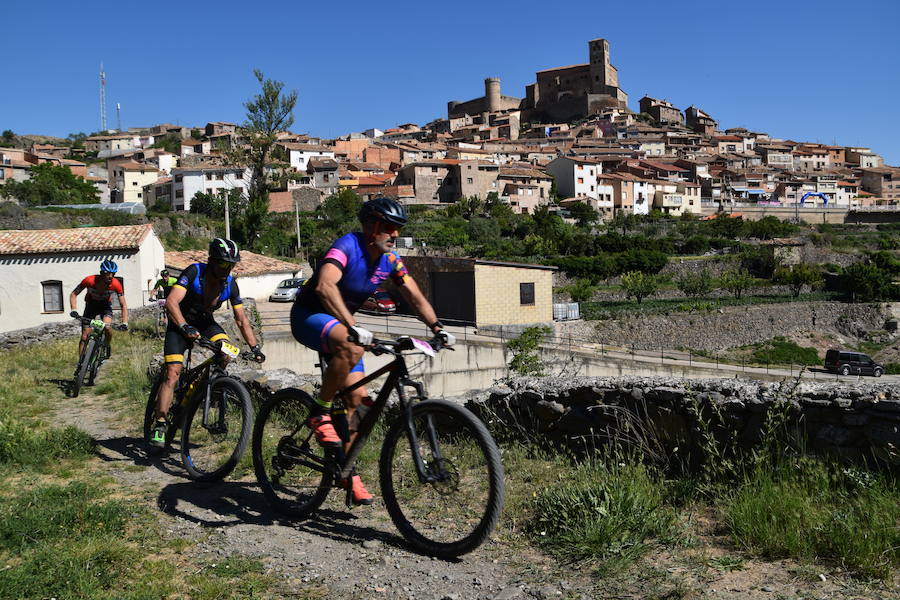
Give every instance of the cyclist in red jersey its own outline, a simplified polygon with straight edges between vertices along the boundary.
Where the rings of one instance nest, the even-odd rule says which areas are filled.
[[[82,317],[92,319],[99,316],[108,326],[112,321],[112,295],[117,294],[122,312],[121,318],[123,326],[128,324],[128,311],[123,288],[121,282],[114,277],[118,268],[115,262],[108,260],[101,262],[99,275],[91,275],[84,278],[73,290],[70,295],[71,316],[78,318],[77,305],[77,298],[82,291],[86,290],[85,310]],[[79,356],[80,356],[91,331],[91,327],[83,327],[82,334],[79,344]],[[108,344],[111,340],[111,327],[107,326],[104,330]]]

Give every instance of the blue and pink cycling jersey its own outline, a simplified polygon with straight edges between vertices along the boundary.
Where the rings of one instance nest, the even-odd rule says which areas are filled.
[[[357,232],[348,234],[335,241],[325,255],[322,264],[333,264],[341,270],[342,276],[337,284],[347,309],[354,314],[380,285],[390,277],[397,285],[404,285],[410,276],[400,257],[393,251],[384,254],[374,263],[370,261],[362,234]],[[334,316],[327,314],[315,290],[319,276],[318,269],[301,290],[292,308],[291,315],[291,326],[294,337],[307,347],[329,353],[328,334],[338,321]],[[361,360],[353,370],[362,371]]]

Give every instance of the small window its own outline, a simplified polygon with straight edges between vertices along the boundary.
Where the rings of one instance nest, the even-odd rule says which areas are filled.
[[[182,189],[178,189],[175,194],[176,198],[183,198],[183,191]]]
[[[175,182],[182,182],[183,178],[183,175],[179,174],[175,176]]]
[[[217,180],[222,180],[224,179],[224,175],[222,173],[219,173],[215,175]]]
[[[467,183],[469,184],[473,184],[473,178],[467,178]]]
[[[138,192],[137,195],[138,198],[142,198],[142,193],[140,192]]]
[[[207,180],[212,180],[212,173],[206,173],[205,176]]]
[[[243,172],[240,172],[236,173],[236,178],[239,179],[243,179]]]
[[[534,282],[528,283],[519,283],[520,291],[520,305],[535,305],[535,299]]]
[[[62,282],[57,280],[50,280],[41,282],[43,294],[43,312],[47,313],[54,312],[63,312]]]
[[[433,166],[432,168],[431,166],[431,172],[437,173],[436,172],[438,171],[437,167]]]

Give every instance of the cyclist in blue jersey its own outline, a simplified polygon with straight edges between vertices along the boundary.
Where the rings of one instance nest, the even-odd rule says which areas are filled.
[[[246,316],[237,282],[230,272],[240,259],[240,253],[236,244],[229,239],[217,238],[210,242],[208,263],[193,263],[182,271],[166,298],[166,308],[169,319],[164,341],[165,376],[160,385],[157,397],[156,422],[151,432],[150,444],[158,448],[164,446],[167,426],[165,419],[172,402],[173,392],[183,366],[184,353],[193,341],[202,335],[213,342],[228,340],[228,336],[220,325],[214,320],[213,314],[226,300],[230,302],[238,329],[254,354],[257,362],[263,362],[265,358],[256,339],[252,326]]]
[[[406,211],[402,205],[391,199],[381,197],[365,201],[359,213],[362,231],[347,234],[334,242],[317,269],[301,290],[291,310],[291,327],[294,337],[305,346],[325,353],[328,361],[316,407],[309,423],[320,445],[349,448],[362,413],[373,402],[364,387],[354,390],[345,407],[347,415],[339,415],[349,423],[349,436],[344,440],[338,435],[331,417],[332,402],[337,391],[364,378],[363,356],[365,347],[372,344],[373,334],[356,323],[354,314],[382,282],[391,277],[404,298],[435,335],[443,335],[445,345],[454,345],[454,335],[445,332],[432,307],[408,272],[401,259],[393,249],[396,238],[407,221]],[[354,504],[371,504],[373,499],[358,476],[354,475],[350,483]]]

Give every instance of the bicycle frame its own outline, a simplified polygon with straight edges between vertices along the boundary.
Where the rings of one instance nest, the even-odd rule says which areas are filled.
[[[383,412],[392,391],[396,391],[405,423],[412,454],[420,482],[429,484],[440,478],[428,474],[424,463],[418,451],[418,439],[413,426],[412,415],[413,400],[427,400],[423,384],[410,380],[404,355],[397,353],[393,361],[371,373],[359,381],[338,391],[335,397],[345,400],[349,393],[388,373],[388,377],[378,394],[372,407],[361,421],[354,440],[341,462],[340,480],[350,478],[358,457],[377,421]],[[442,460],[434,431],[429,421],[429,440],[434,455],[443,470]],[[416,392],[416,396],[410,397],[406,394],[405,387],[412,387]]]
[[[218,362],[219,355],[215,353],[195,367],[190,367],[192,348],[188,348],[183,372],[179,378],[180,386],[183,391],[179,395],[183,398],[192,382],[205,381],[202,423],[204,428],[210,429],[209,412],[212,384],[219,377],[226,376]],[[218,427],[224,427],[224,412],[220,410]]]

